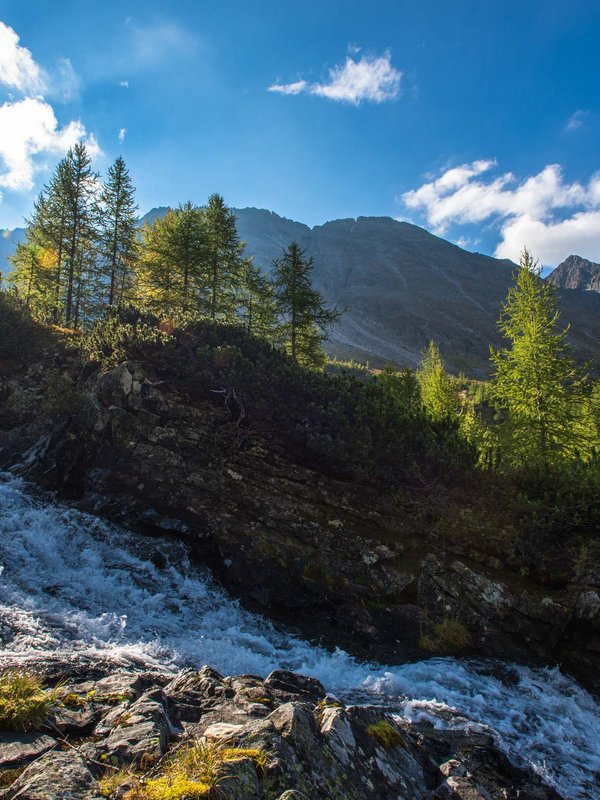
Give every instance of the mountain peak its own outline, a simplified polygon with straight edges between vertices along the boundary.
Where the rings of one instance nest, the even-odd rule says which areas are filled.
[[[593,262],[578,255],[571,254],[559,265],[551,272],[547,279],[559,288],[589,291],[600,292],[600,263]]]

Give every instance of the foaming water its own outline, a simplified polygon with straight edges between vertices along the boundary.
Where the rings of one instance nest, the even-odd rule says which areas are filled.
[[[600,706],[586,691],[555,669],[536,669],[486,662],[436,658],[417,663],[389,666],[361,663],[339,649],[331,653],[280,630],[264,618],[246,611],[213,582],[208,573],[190,564],[183,545],[165,541],[149,541],[70,508],[33,497],[23,482],[0,472],[0,661],[34,653],[80,653],[166,669],[208,664],[226,674],[252,673],[264,676],[275,668],[286,668],[319,678],[329,691],[356,702],[383,703],[395,709],[398,716],[415,720],[427,719],[436,725],[491,730],[508,753],[529,763],[566,798],[590,800],[600,795]]]

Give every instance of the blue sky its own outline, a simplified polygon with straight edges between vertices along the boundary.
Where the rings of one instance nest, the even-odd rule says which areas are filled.
[[[600,4],[595,0],[453,0],[370,0],[306,0],[302,3],[237,0],[224,4],[202,2],[62,2],[0,0],[0,228],[19,225],[57,160],[77,137],[87,141],[101,172],[122,153],[136,182],[140,210],[189,200],[199,203],[218,190],[230,205],[264,207],[312,225],[339,217],[386,215],[411,220],[470,249],[515,258],[525,244],[546,264],[555,264],[573,251],[600,262]]]

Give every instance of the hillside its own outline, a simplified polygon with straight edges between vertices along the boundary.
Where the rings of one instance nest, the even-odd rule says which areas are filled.
[[[576,255],[571,255],[551,272],[547,279],[558,287],[565,289],[572,289],[597,292],[600,292],[600,264],[592,262],[586,259]]]
[[[295,239],[314,259],[314,281],[328,301],[346,310],[328,345],[329,354],[345,359],[352,358],[378,366],[388,361],[404,366],[416,366],[422,351],[432,339],[437,342],[449,368],[474,376],[484,376],[488,367],[489,346],[500,347],[502,342],[497,330],[497,320],[515,268],[512,262],[469,252],[414,225],[385,217],[365,217],[337,220],[312,228],[265,210],[247,208],[236,210],[240,237],[247,242],[247,252],[255,256],[255,262],[268,271],[285,246]],[[596,361],[600,352],[600,295],[561,291],[560,306],[564,323],[570,325],[569,337],[580,359]],[[18,228],[0,238],[0,257],[8,255],[25,232]],[[166,208],[155,208],[141,219],[149,222],[165,213]]]

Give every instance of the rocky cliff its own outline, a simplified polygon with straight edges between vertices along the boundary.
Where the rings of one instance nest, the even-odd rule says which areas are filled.
[[[443,508],[436,510],[435,499],[442,486],[417,486],[415,496],[334,475],[322,463],[299,458],[286,439],[277,441],[258,428],[242,447],[235,418],[222,393],[190,394],[174,375],[164,376],[148,363],[128,362],[109,369],[89,368],[78,374],[67,354],[57,348],[46,352],[42,361],[0,379],[0,462],[46,487],[59,490],[86,510],[110,517],[144,533],[186,537],[198,559],[210,565],[224,585],[251,606],[286,621],[314,639],[340,645],[358,655],[392,663],[434,652],[486,655],[540,663],[557,663],[597,690],[600,661],[600,572],[594,559],[573,565],[560,548],[549,556],[560,560],[560,568],[547,575],[540,564],[526,562],[509,524],[496,530],[485,504],[505,504],[500,494],[443,495]]]
[[[592,262],[586,259],[576,255],[571,255],[557,267],[548,275],[547,279],[561,289],[572,289],[596,292],[600,292],[600,264]]]

